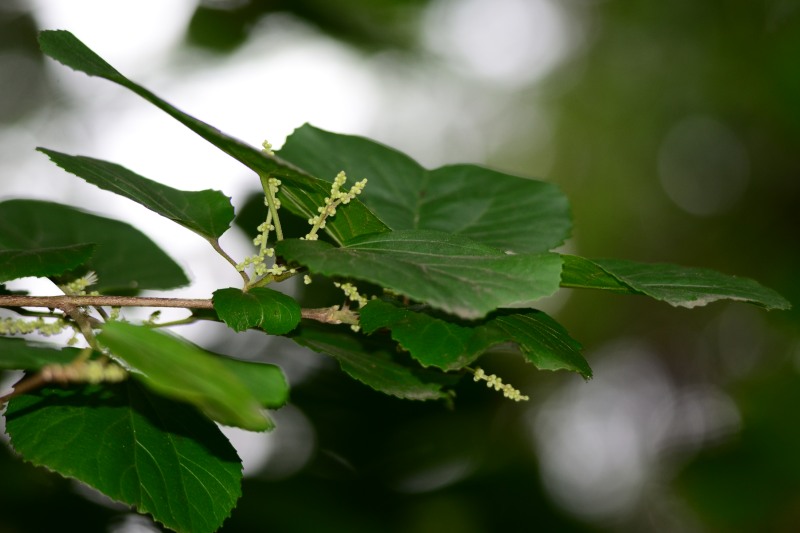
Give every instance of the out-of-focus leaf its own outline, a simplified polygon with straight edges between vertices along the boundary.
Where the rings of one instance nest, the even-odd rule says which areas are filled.
[[[32,370],[37,370],[45,366],[53,364],[68,364],[79,355],[80,350],[75,348],[61,348],[56,345],[50,345],[27,340],[4,337],[0,337],[0,369],[9,370],[15,369]]]
[[[669,264],[651,264],[612,259],[592,260],[576,257],[565,256],[562,286],[569,287],[607,289],[613,291],[647,295],[675,306],[690,308],[701,306],[719,300],[735,300],[758,305],[768,309],[787,310],[792,305],[776,292],[761,285],[752,279],[726,275],[710,269],[677,266]]]
[[[119,165],[105,161],[82,156],[74,156],[39,147],[39,151],[49,156],[52,161],[65,170],[99,187],[130,199],[159,214],[195,232],[209,240],[215,240],[227,231],[234,216],[234,211],[229,199],[218,190],[186,191],[175,189],[143,177]]]
[[[241,494],[241,464],[234,449],[213,423],[188,405],[168,400],[153,394],[135,383],[128,382],[113,386],[87,386],[80,389],[45,388],[13,398],[7,405],[6,428],[13,446],[26,460],[88,484],[115,500],[134,506],[142,513],[149,513],[165,526],[180,531],[215,532],[232,510]]]
[[[402,399],[421,400],[443,399],[449,396],[442,388],[446,378],[426,371],[420,368],[412,368],[400,363],[390,351],[364,339],[360,339],[346,332],[339,332],[326,329],[303,326],[291,338],[297,343],[318,352],[330,355],[338,361],[343,371],[355,379],[376,390]]]
[[[169,289],[187,284],[188,280],[181,268],[143,233],[128,224],[115,220],[87,213],[71,207],[49,202],[30,200],[11,200],[0,203],[0,249],[34,250],[92,244],[97,245],[90,259],[84,262],[86,268],[97,273],[99,281],[91,288],[102,291],[117,289],[139,290],[144,289]]]
[[[284,183],[279,197],[286,208],[306,219],[318,214],[316,209],[323,204],[330,191],[330,184],[311,175],[289,163],[273,156],[268,156],[256,149],[181,111],[143,87],[127,79],[68,31],[42,31],[39,37],[40,45],[44,53],[69,67],[92,76],[98,76],[123,86],[162,110],[218,148],[262,176],[274,176]],[[386,226],[360,202],[356,199],[344,210],[327,224],[325,231],[336,241],[342,243],[362,234],[386,231]]]
[[[291,297],[282,293],[265,287],[251,289],[247,293],[235,288],[220,289],[214,292],[212,298],[214,309],[221,320],[232,329],[238,332],[255,327],[261,328],[268,333],[276,335],[282,335],[294,329],[300,321],[301,315],[300,305]]]
[[[544,252],[564,242],[571,232],[571,218],[567,199],[554,184],[513,176],[474,165],[454,165],[428,170],[406,155],[386,146],[362,137],[330,133],[307,124],[296,130],[278,152],[281,157],[321,178],[331,180],[343,169],[353,181],[368,178],[368,183],[360,197],[392,230],[426,229],[459,234],[486,245],[519,253]]]
[[[179,338],[141,326],[114,322],[105,325],[97,340],[109,348],[116,358],[132,369],[132,375],[154,391],[165,396],[193,404],[211,418],[223,424],[256,431],[271,429],[273,425],[262,411],[260,400],[264,391],[251,390],[250,385],[262,383],[276,390],[265,396],[285,399],[289,390],[281,372],[272,365],[234,360],[207,352]],[[241,372],[230,370],[229,365],[247,366],[249,372],[262,374],[253,380],[245,381],[240,378]]]
[[[91,244],[80,244],[70,246],[33,249],[11,250],[0,250],[0,281],[7,281],[29,276],[36,277],[43,277],[60,275],[85,263],[92,256],[95,246]]]
[[[509,255],[461,236],[426,230],[411,230],[371,235],[354,240],[340,248],[318,241],[284,240],[276,245],[277,253],[289,260],[305,265],[313,272],[333,276],[351,277],[371,282],[465,319],[477,319],[500,307],[520,306],[552,294],[558,289],[562,259],[556,254],[515,254]]]

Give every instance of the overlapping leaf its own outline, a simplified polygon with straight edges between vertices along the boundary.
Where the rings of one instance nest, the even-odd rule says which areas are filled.
[[[76,244],[78,245],[32,249],[12,249],[0,250],[0,281],[7,281],[29,276],[36,277],[44,277],[60,275],[81,265],[88,261],[94,251],[95,246],[91,244]]]
[[[91,258],[85,262],[86,268],[97,273],[99,280],[93,288],[99,290],[124,289],[132,290],[149,289],[169,289],[187,284],[188,280],[181,268],[154,243],[140,231],[123,222],[87,213],[71,207],[49,202],[30,200],[10,200],[0,203],[0,249],[36,250],[47,248],[92,244],[98,245]]]
[[[193,404],[211,418],[221,423],[256,431],[271,429],[273,426],[260,407],[278,407],[285,403],[288,393],[288,387],[281,370],[273,365],[235,360],[207,352],[179,338],[141,326],[115,322],[105,325],[97,340],[110,349],[115,357],[133,370],[133,376],[140,380],[150,389],[165,396]],[[243,373],[253,373],[253,379],[242,379]]]
[[[175,189],[143,177],[119,165],[105,161],[82,156],[74,156],[39,147],[39,151],[49,156],[52,161],[65,170],[101,188],[128,198],[169,219],[174,221],[210,240],[216,240],[228,229],[234,217],[234,211],[229,198],[217,190],[185,191]]]
[[[281,335],[288,333],[296,327],[301,317],[301,309],[299,304],[289,296],[268,288],[262,287],[252,289],[245,293],[238,289],[232,288],[220,289],[214,292],[212,300],[217,315],[227,325],[237,332],[256,327],[260,328],[270,334]]]
[[[390,330],[392,338],[424,366],[432,366],[445,370],[457,370],[469,364],[492,346],[510,342],[517,345],[524,358],[542,370],[567,370],[577,372],[587,378],[591,377],[591,369],[581,353],[581,347],[560,324],[542,312],[533,310],[501,313],[475,325],[460,325],[424,313],[398,307],[392,304],[378,300],[372,300],[360,311],[360,324],[363,331],[369,334],[383,328]]]
[[[39,38],[40,47],[45,54],[73,69],[114,82],[130,90],[164,111],[221,150],[261,175],[271,175],[283,180],[281,199],[285,207],[305,218],[317,215],[317,207],[324,205],[324,198],[329,195],[330,184],[309,175],[293,165],[279,158],[267,156],[258,150],[179,110],[143,87],[126,78],[68,31],[42,31]],[[359,201],[354,200],[349,206],[327,224],[326,231],[338,242],[345,242],[358,235],[386,231],[387,227]]]
[[[356,239],[339,249],[320,241],[285,240],[277,244],[276,250],[283,257],[306,266],[313,272],[333,276],[345,276],[368,281],[463,318],[470,319],[480,318],[497,308],[524,305],[542,297],[553,294],[559,287],[561,260],[557,254],[524,254],[510,255],[460,236],[425,230],[376,234]]]
[[[318,352],[330,355],[338,361],[343,371],[355,379],[376,390],[402,399],[419,400],[445,399],[450,395],[442,389],[444,385],[453,382],[446,376],[426,371],[420,368],[413,368],[402,364],[390,350],[375,343],[343,332],[315,327],[301,327],[290,337],[297,343]]]
[[[331,180],[342,169],[354,180],[368,178],[368,184],[360,197],[392,230],[427,229],[459,234],[492,247],[519,253],[543,252],[561,244],[570,235],[571,223],[568,201],[554,184],[519,177],[472,165],[452,165],[429,171],[404,154],[366,138],[332,133],[305,124],[292,134],[278,153],[281,157],[319,177]]]
[[[734,300],[758,305],[768,309],[790,309],[790,303],[776,292],[763,286],[751,279],[726,275],[713,270],[664,264],[651,264],[620,260],[590,260],[573,256],[564,256],[564,270],[562,276],[562,285],[566,287],[591,288],[634,294],[643,294],[676,306],[691,308],[705,305],[718,300]]]
[[[16,338],[0,337],[0,370],[11,370],[15,369],[30,370],[37,370],[45,366],[53,364],[68,364],[79,355],[80,350],[75,348],[61,348],[57,346]]]
[[[90,485],[113,499],[136,507],[140,512],[147,513],[171,529],[199,533],[216,531],[230,513],[241,493],[241,464],[234,449],[214,424],[190,406],[165,399],[147,391],[134,381],[113,386],[88,386],[78,389],[48,387],[11,399],[6,410],[6,427],[13,447],[29,461]]]

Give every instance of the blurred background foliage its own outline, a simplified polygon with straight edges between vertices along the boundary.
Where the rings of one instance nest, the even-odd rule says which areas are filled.
[[[345,44],[373,79],[379,108],[359,132],[399,147],[429,166],[465,160],[559,183],[572,202],[576,229],[565,249],[589,257],[614,257],[708,267],[757,279],[792,300],[796,310],[774,314],[736,304],[716,304],[695,310],[675,309],[649,300],[573,291],[545,305],[585,347],[596,378],[586,384],[578,376],[538,372],[498,352],[481,362],[533,398],[527,405],[512,404],[467,380],[458,386],[455,406],[401,402],[375,393],[341,375],[333,362],[283,345],[270,344],[268,359],[284,365],[295,388],[263,469],[248,473],[241,502],[223,531],[484,532],[513,528],[522,531],[797,531],[800,526],[800,336],[798,325],[800,246],[800,4],[792,0],[673,0],[665,3],[624,0],[346,0],[221,0],[202,2],[182,23],[184,37],[174,48],[197,52],[194,69],[218,63],[266,31],[296,31],[311,40]],[[0,532],[53,531],[65,524],[83,524],[84,530],[147,531],[145,523],[76,486],[18,462],[4,448],[0,452]],[[59,97],[35,43],[42,3],[9,2],[0,9],[0,118],[5,138]],[[235,342],[253,354],[265,349],[264,339],[250,335]],[[228,352],[232,341],[219,338],[217,349]]]

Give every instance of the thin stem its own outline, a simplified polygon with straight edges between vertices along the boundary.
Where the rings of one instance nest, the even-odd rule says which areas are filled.
[[[180,319],[168,322],[159,323],[143,324],[148,327],[155,328],[168,327],[180,325],[184,325],[191,324],[197,321],[197,318],[193,316],[190,316],[183,319]]]
[[[65,307],[74,306],[148,307],[180,308],[197,309],[214,309],[211,299],[192,299],[148,297],[98,296],[71,296],[67,295],[55,296],[32,296],[0,295],[0,307],[36,307],[65,309]]]
[[[251,281],[247,273],[238,269],[236,261],[225,252],[221,247],[217,239],[208,239],[208,241],[216,252],[220,255],[235,268],[240,275],[243,279],[246,286],[250,282]]]
[[[91,331],[92,318],[76,312],[80,315],[78,319],[73,315],[77,307],[94,306],[133,307],[153,307],[199,309],[213,309],[212,299],[192,299],[145,297],[99,296],[72,296],[68,295],[52,296],[31,296],[1,295],[0,300],[0,307],[40,307],[63,310],[80,325],[83,321]],[[332,324],[358,324],[358,315],[355,311],[337,306],[322,308],[303,308],[300,315],[304,318]],[[175,325],[187,323],[194,317],[175,321]],[[166,323],[152,326],[160,327],[174,324]]]
[[[39,373],[34,375],[19,382],[14,386],[14,390],[6,395],[0,396],[0,407],[13,398],[39,388],[46,384],[45,378]]]

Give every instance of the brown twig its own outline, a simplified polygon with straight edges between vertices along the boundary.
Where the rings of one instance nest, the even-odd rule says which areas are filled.
[[[68,295],[52,296],[30,296],[2,295],[0,299],[0,307],[38,307],[64,309],[71,306],[80,306],[141,307],[161,307],[199,309],[213,309],[212,301],[208,299],[192,299],[148,297],[98,296],[72,296]]]

